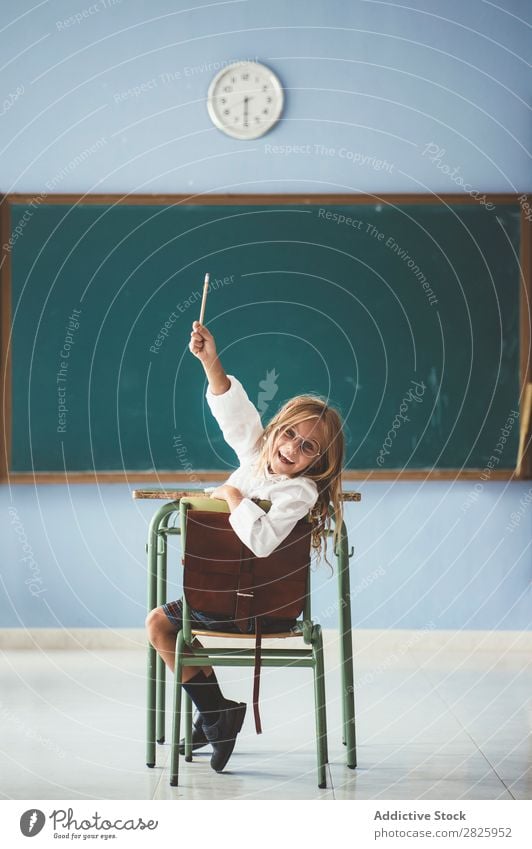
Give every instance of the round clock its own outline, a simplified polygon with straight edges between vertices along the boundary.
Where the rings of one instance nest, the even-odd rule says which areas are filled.
[[[245,140],[257,138],[268,132],[280,117],[283,105],[283,89],[277,76],[267,67],[259,63],[248,61],[243,61],[226,66],[214,77],[209,88],[207,104],[209,115],[216,127],[232,137]]]

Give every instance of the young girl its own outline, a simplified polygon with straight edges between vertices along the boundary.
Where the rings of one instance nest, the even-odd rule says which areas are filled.
[[[207,402],[221,429],[225,440],[237,454],[239,465],[225,483],[213,490],[210,497],[227,501],[230,512],[229,522],[236,534],[257,557],[266,557],[277,548],[300,520],[311,511],[314,521],[311,546],[320,554],[330,525],[329,504],[335,513],[335,538],[341,524],[341,476],[344,445],[341,420],[338,413],[319,397],[304,395],[289,399],[264,429],[259,415],[237,379],[226,374],[217,355],[214,338],[205,326],[194,321],[189,349],[202,362],[208,381]],[[210,742],[213,748],[211,767],[220,773],[227,763],[244,720],[247,705],[224,699],[212,667],[183,667],[183,686],[199,711],[194,721],[192,742],[194,750]],[[170,669],[174,670],[176,633],[182,628],[182,605],[179,599],[151,611],[146,620],[149,640]],[[191,610],[191,616],[204,629],[238,631],[233,620],[214,621],[201,611]],[[295,623],[263,620],[263,632],[289,630]],[[271,501],[271,508],[267,514],[251,498]]]

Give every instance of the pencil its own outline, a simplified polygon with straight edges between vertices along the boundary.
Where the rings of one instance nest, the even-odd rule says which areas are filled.
[[[202,302],[201,305],[199,321],[200,325],[203,325],[206,303],[209,286],[209,280],[210,276],[209,273],[206,273],[204,283]]]

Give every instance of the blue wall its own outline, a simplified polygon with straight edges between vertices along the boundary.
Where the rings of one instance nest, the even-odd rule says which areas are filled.
[[[486,483],[477,491],[474,482],[386,483],[361,483],[362,502],[347,506],[347,526],[355,551],[351,571],[353,613],[357,626],[367,628],[406,628],[525,629],[530,627],[532,483]],[[4,599],[2,603],[1,626],[54,627],[140,627],[144,621],[146,561],[145,546],[149,521],[154,511],[153,502],[132,502],[130,489],[124,485],[22,486],[1,489]],[[337,623],[336,580],[324,563],[314,573],[316,592],[313,612],[326,628]],[[169,560],[169,573],[177,596],[180,567],[179,549],[174,537]]]
[[[532,178],[527,151],[531,149],[529,44],[530,4],[524,0],[502,0],[497,4],[413,0],[408,5],[328,0],[289,4],[285,0],[203,3],[125,0],[12,5],[3,0],[0,45],[4,65],[0,189],[5,192],[369,192],[459,192],[461,180],[479,192],[531,192]],[[349,507],[348,524],[356,546],[353,574],[355,622],[361,627],[530,628],[532,484],[485,482],[475,497],[474,482],[362,483],[363,503]],[[145,569],[144,544],[152,505],[132,502],[127,486],[2,486],[1,490],[3,599],[0,603],[0,626],[126,627],[143,624]],[[204,102],[208,85],[219,64],[235,58],[259,59],[273,67],[287,88],[287,102],[282,122],[265,138],[244,144],[222,135],[209,123]],[[323,568],[317,576],[320,589],[315,609],[325,627],[335,624],[334,585]],[[295,145],[308,145],[303,153],[292,152]]]
[[[460,176],[477,191],[523,191],[532,187],[529,155],[532,129],[529,118],[530,74],[530,30],[519,19],[531,20],[528,0],[502,0],[497,4],[459,0],[412,0],[407,6],[342,0],[198,2],[179,0],[99,0],[95,2],[50,0],[25,14],[4,0],[2,19],[15,21],[1,32],[3,90],[14,95],[20,86],[25,89],[3,116],[0,188],[5,191],[47,192],[47,181],[55,192],[310,191],[413,192],[461,190],[455,181]],[[208,122],[204,98],[216,64],[235,58],[260,59],[273,67],[288,90],[283,122],[265,138],[247,144],[225,137]],[[271,145],[308,145],[310,154],[272,154]],[[99,10],[78,22],[67,24],[72,15],[95,7]],[[423,153],[431,142],[446,153],[432,158]],[[378,170],[364,156],[388,162]],[[93,151],[76,166],[76,157],[93,147]]]

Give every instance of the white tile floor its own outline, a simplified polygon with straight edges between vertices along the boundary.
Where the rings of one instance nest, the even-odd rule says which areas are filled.
[[[326,652],[329,746],[328,789],[317,789],[311,671],[263,670],[261,704],[264,734],[255,736],[251,709],[226,772],[220,776],[210,769],[208,751],[198,752],[190,765],[181,760],[180,787],[171,789],[168,782],[168,744],[157,747],[157,768],[150,770],[144,766],[144,655],[142,651],[88,650],[6,651],[0,655],[0,798],[54,799],[176,799],[532,799],[531,719],[532,661],[526,652],[437,650],[396,652],[367,648],[356,657],[358,769],[348,770],[340,737],[340,687],[335,636],[327,634]],[[226,696],[250,701],[251,670],[223,669],[218,672]]]

